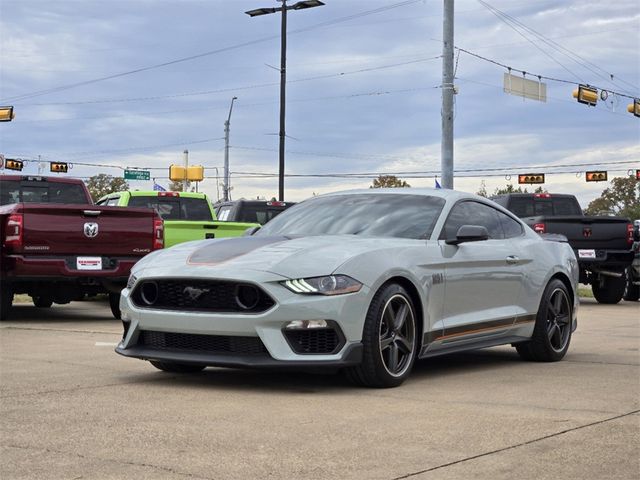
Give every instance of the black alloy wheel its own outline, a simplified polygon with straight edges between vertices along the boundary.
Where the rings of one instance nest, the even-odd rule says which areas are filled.
[[[569,292],[564,283],[557,279],[552,279],[547,286],[541,300],[532,337],[530,341],[519,343],[514,346],[521,357],[528,360],[549,362],[562,360],[568,350],[572,332],[573,307]]]
[[[385,388],[399,386],[409,375],[417,354],[418,344],[415,309],[410,296],[402,286],[393,283],[382,286],[374,297],[369,308],[365,321],[362,340],[363,346],[363,360],[361,364],[353,367],[349,367],[345,371],[349,379],[357,384],[370,387]]]

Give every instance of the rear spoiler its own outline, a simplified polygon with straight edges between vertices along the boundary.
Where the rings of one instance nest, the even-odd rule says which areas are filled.
[[[568,243],[568,240],[566,236],[561,234],[551,233],[539,233],[540,237],[544,240],[549,241],[553,241],[563,243]]]

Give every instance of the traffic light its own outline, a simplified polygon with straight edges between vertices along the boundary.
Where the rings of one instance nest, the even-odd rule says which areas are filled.
[[[50,170],[51,172],[60,173],[67,173],[68,171],[68,164],[64,162],[51,162],[50,165]]]
[[[14,117],[13,108],[13,106],[4,106],[0,107],[0,122],[7,122],[11,121]]]
[[[518,184],[545,184],[545,174],[519,174],[518,177]]]
[[[608,180],[608,176],[607,171],[590,171],[586,172],[586,177],[585,177],[587,182],[593,182],[606,181]]]
[[[579,85],[577,89],[573,91],[573,97],[577,99],[578,102],[591,106],[595,106],[597,102],[598,98],[598,91],[596,88],[584,85]]]
[[[186,175],[185,168],[184,166],[174,165],[170,165],[169,172],[169,176],[170,180],[175,181],[182,181],[186,179]]]
[[[633,103],[628,105],[627,107],[627,111],[631,113],[636,117],[640,117],[640,99],[634,99]]]
[[[175,181],[182,181],[186,180],[191,181],[202,181],[204,178],[204,167],[200,165],[196,166],[190,166],[185,169],[185,167],[177,165],[171,165],[169,171],[169,176],[170,180]]]
[[[638,169],[636,169],[636,176],[635,174],[636,180],[640,181],[640,170]]]
[[[11,159],[6,159],[5,164],[5,168],[9,170],[11,170],[22,171],[23,167],[23,162],[19,160]]]
[[[200,166],[189,166],[187,169],[187,180],[192,181],[202,181],[204,178],[204,167],[199,165]]]

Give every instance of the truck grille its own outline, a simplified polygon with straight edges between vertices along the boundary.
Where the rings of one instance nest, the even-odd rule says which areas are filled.
[[[255,314],[263,312],[272,307],[275,303],[263,290],[252,284],[218,280],[176,279],[141,280],[135,287],[132,294],[132,300],[135,305],[142,308],[188,311],[211,312],[247,313]]]
[[[213,354],[245,355],[256,356],[263,356],[268,355],[266,348],[259,337],[224,336],[216,335],[188,334],[169,332],[147,331],[141,331],[139,337],[138,344],[161,350],[206,352]]]

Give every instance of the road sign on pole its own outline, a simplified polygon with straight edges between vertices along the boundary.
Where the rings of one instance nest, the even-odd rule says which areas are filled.
[[[150,180],[150,172],[147,170],[125,170],[124,173],[124,179],[129,180]]]

